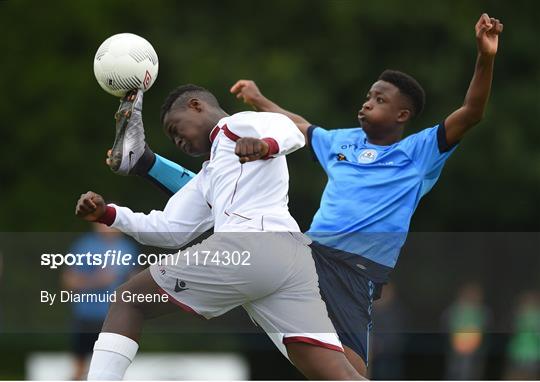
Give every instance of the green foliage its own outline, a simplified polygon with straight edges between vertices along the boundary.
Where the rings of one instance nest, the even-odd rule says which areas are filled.
[[[473,26],[483,10],[501,19],[505,25],[496,66],[492,96],[485,120],[468,136],[448,164],[438,184],[421,205],[412,223],[415,230],[496,230],[509,231],[538,230],[540,170],[540,133],[538,128],[540,92],[540,58],[533,15],[540,13],[540,3],[533,1],[492,2],[472,1],[391,1],[371,2],[347,0],[250,2],[246,1],[67,1],[37,2],[15,0],[0,2],[0,27],[4,57],[2,64],[0,111],[3,123],[0,130],[1,190],[0,225],[4,231],[62,231],[87,228],[72,215],[77,195],[90,189],[141,211],[162,207],[166,199],[141,180],[116,177],[103,164],[105,151],[112,145],[116,100],[101,90],[93,78],[92,63],[97,46],[110,35],[127,31],[139,34],[151,41],[160,57],[160,73],[156,85],[145,95],[145,120],[150,144],[158,152],[197,171],[200,163],[177,152],[162,135],[158,119],[160,102],[172,87],[185,82],[198,83],[214,91],[231,113],[245,108],[227,90],[239,78],[253,78],[269,98],[327,128],[356,126],[355,116],[370,85],[384,68],[402,69],[420,79],[428,93],[426,113],[408,129],[412,132],[437,123],[461,104],[471,76],[476,55]],[[318,203],[326,177],[305,151],[290,158],[291,185],[290,206],[303,228],[307,228]]]
[[[74,205],[80,194],[93,189],[107,198],[141,211],[162,207],[168,198],[142,179],[115,176],[104,164],[105,151],[112,145],[117,100],[101,90],[94,78],[92,65],[95,52],[103,40],[116,33],[133,32],[150,40],[160,57],[160,72],[155,86],[145,95],[144,118],[148,140],[155,151],[197,172],[201,162],[179,153],[162,134],[158,119],[161,102],[172,88],[183,83],[197,83],[212,90],[231,114],[246,108],[227,91],[238,78],[254,79],[266,95],[284,107],[326,128],[357,126],[356,115],[372,82],[386,67],[409,72],[421,82],[428,93],[425,113],[406,130],[408,134],[438,123],[461,104],[471,78],[476,55],[473,26],[483,11],[501,19],[505,26],[496,63],[492,95],[484,121],[469,133],[448,163],[436,187],[422,201],[412,221],[412,231],[538,231],[540,176],[540,57],[535,16],[540,14],[540,2],[531,0],[494,1],[472,0],[362,1],[358,0],[196,1],[174,0],[136,1],[130,0],[54,1],[0,0],[0,46],[3,56],[0,79],[0,199],[0,231],[87,231],[88,225],[74,217]],[[416,256],[403,255],[396,281],[409,287],[408,305],[434,322],[458,278],[468,273],[478,278],[493,274],[491,291],[505,304],[513,298],[512,287],[535,281],[534,266],[524,270],[504,258],[492,262],[492,255],[502,248],[516,255],[534,255],[537,247],[529,237],[499,242],[486,239],[492,246],[477,246],[465,254],[451,245],[462,239],[411,235],[405,250]],[[21,378],[26,350],[67,349],[68,335],[33,333],[45,319],[56,323],[55,328],[66,326],[66,307],[56,311],[38,310],[12,291],[22,291],[36,302],[32,287],[58,284],[58,273],[37,269],[38,253],[50,247],[62,252],[68,244],[52,235],[0,235],[0,251],[4,250],[4,273],[0,293],[5,327],[28,325],[28,333],[4,333],[0,338],[3,360],[0,378]],[[306,149],[290,155],[290,210],[303,229],[307,229],[318,205],[327,178]],[[149,349],[176,348],[182,342],[169,334],[145,342]],[[226,342],[213,340],[204,342],[204,349],[217,349]],[[9,238],[28,244],[33,250],[7,242]],[[515,249],[514,243],[532,243],[529,249]],[[192,346],[181,332],[183,348]],[[417,248],[435,248],[428,254]],[[438,274],[436,284],[428,274]],[[528,260],[515,263],[534,264]]]

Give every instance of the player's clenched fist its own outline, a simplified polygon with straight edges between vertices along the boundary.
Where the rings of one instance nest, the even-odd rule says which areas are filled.
[[[106,210],[106,205],[104,200],[102,196],[98,194],[91,191],[89,191],[86,193],[81,195],[76,205],[75,214],[79,217],[85,220],[90,221],[95,221],[102,217]]]
[[[503,29],[503,25],[498,19],[490,17],[485,13],[480,16],[478,21],[475,26],[475,30],[476,34],[478,50],[481,53],[488,55],[495,55],[497,51],[498,45],[498,36],[502,33]]]
[[[239,138],[236,142],[235,154],[240,157],[240,162],[243,163],[265,158],[268,154],[269,150],[269,146],[268,143],[261,139],[246,137],[248,138]]]

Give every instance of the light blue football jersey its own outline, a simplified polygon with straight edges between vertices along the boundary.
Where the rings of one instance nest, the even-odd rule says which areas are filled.
[[[420,200],[435,184],[447,159],[456,148],[447,146],[444,126],[440,124],[423,130],[389,146],[380,146],[368,143],[365,131],[359,128],[328,130],[315,126],[310,127],[308,137],[311,149],[328,176],[328,181],[323,193],[320,206],[307,233],[312,239],[326,246],[362,256],[372,262],[392,269],[395,265],[401,248],[405,241],[411,218]]]

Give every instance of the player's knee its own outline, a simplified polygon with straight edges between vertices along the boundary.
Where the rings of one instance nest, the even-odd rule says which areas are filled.
[[[287,345],[287,349],[290,359],[307,378],[317,380],[324,380],[328,379],[337,380],[356,380],[365,379],[355,369],[347,359],[343,353],[309,344],[301,343],[292,343]]]
[[[352,365],[357,372],[363,377],[367,378],[367,368],[365,364],[366,363],[360,362],[362,363],[354,362],[356,363],[352,363]]]
[[[344,346],[344,353],[347,359],[357,372],[364,377],[367,377],[367,368],[366,364],[364,360],[357,352],[346,346]]]
[[[366,378],[358,371],[344,358],[335,364],[335,371],[331,377],[336,379],[343,380],[365,380]]]

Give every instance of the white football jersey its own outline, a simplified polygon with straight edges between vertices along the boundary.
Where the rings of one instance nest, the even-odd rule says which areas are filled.
[[[282,231],[299,232],[299,227],[288,211],[288,189],[289,177],[285,155],[305,146],[305,140],[303,135],[289,118],[281,114],[261,112],[243,112],[221,119],[212,131],[210,138],[212,142],[210,159],[204,162],[202,169],[191,181],[170,198],[163,211],[152,211],[148,214],[136,213],[128,208],[112,205],[116,210],[116,217],[112,226],[132,236],[142,244],[171,248],[178,248],[214,226],[215,232],[278,232]],[[235,152],[236,140],[244,137],[271,138],[277,143],[273,155],[266,159],[241,164]]]

